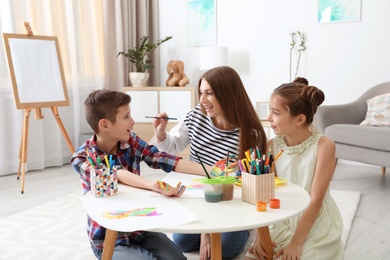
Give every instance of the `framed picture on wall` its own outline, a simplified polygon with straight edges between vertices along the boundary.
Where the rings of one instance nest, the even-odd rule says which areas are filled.
[[[257,114],[261,121],[262,120],[267,120],[269,113],[269,103],[267,102],[256,102],[256,110]]]
[[[196,46],[217,45],[217,36],[216,29],[217,31],[216,8],[216,0],[187,0],[187,46]]]
[[[361,0],[318,0],[318,22],[321,23],[344,22],[360,21],[361,17]]]

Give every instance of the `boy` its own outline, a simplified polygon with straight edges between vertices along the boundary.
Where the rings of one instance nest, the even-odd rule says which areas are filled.
[[[91,189],[90,182],[90,172],[91,166],[87,158],[87,151],[93,151],[103,163],[105,156],[113,156],[113,165],[121,167],[117,171],[119,182],[135,187],[159,192],[168,196],[180,196],[186,189],[180,189],[180,183],[170,191],[164,191],[157,183],[140,176],[140,162],[144,161],[149,167],[163,170],[167,172],[173,171],[193,174],[204,175],[204,171],[200,164],[194,162],[182,160],[178,157],[159,151],[154,145],[149,145],[132,132],[134,121],[131,116],[130,105],[131,97],[125,93],[106,89],[95,91],[89,94],[84,103],[86,111],[86,119],[94,132],[93,137],[85,142],[73,155],[71,159],[72,166],[80,175],[83,193],[87,193]],[[118,232],[113,258],[152,259],[187,259],[171,240],[163,233],[142,231],[126,232]],[[96,258],[101,259],[105,234],[105,229],[88,216],[87,232]]]

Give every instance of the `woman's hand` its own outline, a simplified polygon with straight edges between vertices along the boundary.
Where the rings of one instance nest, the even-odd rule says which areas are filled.
[[[206,233],[202,233],[201,236],[200,248],[199,257],[200,260],[207,260],[211,255],[211,245],[210,234]]]
[[[277,260],[282,254],[282,259],[286,259],[299,260],[301,259],[302,251],[302,245],[300,245],[296,243],[290,242],[288,245],[282,248],[277,252],[275,256]]]
[[[161,142],[165,140],[166,138],[166,129],[168,122],[168,120],[163,118],[168,118],[168,115],[164,112],[159,114],[155,117],[159,117],[159,119],[154,119],[153,121],[153,125],[156,137],[157,137],[158,142]]]
[[[181,181],[180,183],[179,181],[176,187],[173,187],[166,183],[161,181],[157,181],[154,185],[156,191],[157,191],[166,196],[170,196],[179,197],[183,194],[186,188],[186,186],[181,185]]]

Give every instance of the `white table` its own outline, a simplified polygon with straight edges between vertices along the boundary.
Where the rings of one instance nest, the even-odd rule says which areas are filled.
[[[167,226],[150,229],[152,231],[174,233],[210,233],[212,246],[212,259],[221,259],[222,254],[221,243],[221,233],[226,232],[258,228],[258,232],[262,239],[263,245],[271,259],[273,254],[272,244],[268,228],[268,225],[276,223],[290,218],[302,212],[309,204],[310,198],[307,192],[303,189],[290,183],[275,187],[275,197],[280,199],[280,209],[270,209],[268,204],[266,212],[260,212],[256,210],[257,206],[241,201],[241,187],[235,187],[233,200],[214,203],[207,203],[204,199],[179,197],[181,198],[169,198],[176,201],[182,206],[196,215],[199,219],[187,224]],[[119,230],[118,225],[114,225],[116,220],[112,220],[103,224],[96,219],[95,220],[107,229],[103,253],[103,260],[112,258],[113,251],[118,231],[128,231],[125,223],[123,229]],[[120,196],[111,196],[109,200],[105,199],[96,198],[99,202],[99,207],[104,210],[106,207],[109,211],[110,202],[117,200],[123,200],[124,196],[131,200],[133,195],[141,190],[123,185],[119,185],[119,192]],[[94,210],[86,203],[82,203],[87,213]],[[88,192],[81,201],[89,199],[93,196]],[[131,218],[127,218],[130,224]],[[160,180],[163,176],[159,174]],[[121,219],[122,223],[125,219]]]

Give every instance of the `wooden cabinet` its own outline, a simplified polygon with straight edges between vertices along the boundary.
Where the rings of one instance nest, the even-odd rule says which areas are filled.
[[[147,142],[153,137],[154,133],[152,122],[153,119],[145,118],[145,116],[154,116],[162,112],[166,112],[169,117],[177,118],[177,120],[170,120],[168,124],[167,130],[173,127],[180,121],[184,119],[186,115],[196,104],[196,95],[194,87],[124,87],[122,90],[131,96],[131,101],[130,105],[131,109],[131,114],[135,122],[134,129],[133,131],[144,140]],[[187,149],[178,155],[188,158],[189,150],[187,146]]]

